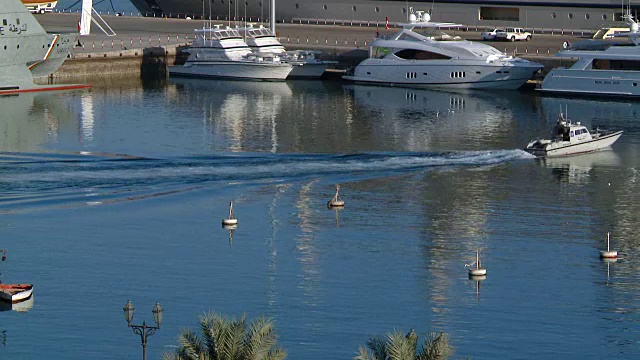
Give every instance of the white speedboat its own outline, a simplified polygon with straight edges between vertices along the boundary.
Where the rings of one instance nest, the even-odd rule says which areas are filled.
[[[284,47],[271,30],[262,26],[256,27],[250,24],[243,28],[239,28],[240,33],[244,35],[245,41],[252,51],[263,54],[274,54],[280,56],[281,59],[293,65],[293,69],[289,75],[289,78],[320,78],[328,67],[332,66],[338,62],[336,61],[323,60],[316,57],[320,53],[315,51],[302,50],[286,51]]]
[[[524,150],[534,155],[542,157],[563,156],[573,155],[592,152],[609,147],[620,137],[623,131],[608,131],[597,128],[592,131],[590,131],[579,122],[572,123],[561,113],[552,135],[552,139],[537,139],[530,142]]]
[[[263,54],[253,53],[237,30],[227,27],[223,28],[219,24],[212,27],[206,27],[202,29],[196,30],[196,38],[191,46],[184,51],[190,54],[184,65],[180,66],[169,66],[169,76],[204,77],[251,80],[270,81],[284,81],[292,69],[292,65],[285,62],[276,54]]]
[[[358,65],[352,75],[344,76],[343,79],[362,83],[416,87],[469,88],[517,89],[534,76],[543,66],[537,63],[518,58],[511,57],[488,45],[469,41],[443,33],[441,29],[463,26],[458,24],[430,22],[430,15],[420,11],[414,12],[411,8],[410,22],[404,25],[402,30],[388,39],[378,38],[371,43],[369,57]]]
[[[545,93],[579,95],[640,96],[640,33],[638,24],[634,21],[632,15],[626,15],[630,25],[630,32],[616,33],[614,37],[627,37],[631,42],[621,43],[604,40],[598,41],[586,41],[567,46],[567,48],[559,52],[556,56],[575,58],[579,59],[569,68],[555,68],[546,75],[539,90]]]

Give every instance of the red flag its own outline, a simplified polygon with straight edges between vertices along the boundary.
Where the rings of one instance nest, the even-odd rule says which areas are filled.
[[[389,29],[389,24],[388,17],[385,17],[385,29]]]

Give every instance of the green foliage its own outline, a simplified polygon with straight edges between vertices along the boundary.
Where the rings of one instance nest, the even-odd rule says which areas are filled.
[[[243,315],[240,319],[232,318],[214,312],[210,312],[201,316],[199,320],[200,336],[191,330],[187,329],[182,330],[178,339],[179,347],[174,353],[163,353],[163,360],[282,360],[286,358],[286,352],[276,345],[276,337],[272,321],[264,317],[260,317],[247,326],[246,316]]]
[[[432,333],[425,336],[421,347],[418,349],[418,337],[412,328],[411,331],[404,336],[402,331],[397,330],[387,333],[387,337],[371,336],[367,343],[367,347],[360,347],[358,353],[353,360],[446,360],[453,352],[453,348],[450,346],[447,335],[443,333]]]

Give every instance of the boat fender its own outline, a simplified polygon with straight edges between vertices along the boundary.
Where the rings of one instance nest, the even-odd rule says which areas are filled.
[[[570,47],[570,43],[568,41],[564,41],[562,46],[563,46],[564,49],[566,49]]]

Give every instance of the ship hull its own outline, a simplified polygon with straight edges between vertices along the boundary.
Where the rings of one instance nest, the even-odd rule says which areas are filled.
[[[407,5],[417,10],[426,10],[433,9],[433,20],[461,23],[470,26],[486,27],[495,26],[520,26],[528,28],[538,28],[564,30],[576,29],[589,30],[600,28],[603,23],[619,20],[620,2],[616,0],[555,1],[551,0],[530,0],[526,2],[509,0],[495,0],[490,2],[475,0],[450,0],[430,2],[412,2],[384,0],[326,0],[321,2],[313,0],[277,0],[276,5],[276,17],[278,21],[297,22],[306,22],[351,23],[372,22],[383,23],[387,20],[391,22],[406,22],[407,18],[406,9]],[[159,14],[175,17],[200,17],[203,13],[202,0],[150,0],[134,2],[142,13],[151,16]],[[240,20],[245,17],[252,21],[269,18],[269,1],[246,1],[246,7],[242,5],[237,9],[229,8],[229,3],[213,2],[211,9],[205,8],[204,13],[213,15],[214,19],[236,18]],[[632,11],[640,6],[632,4]]]

